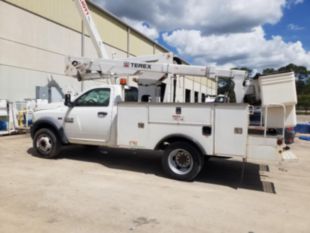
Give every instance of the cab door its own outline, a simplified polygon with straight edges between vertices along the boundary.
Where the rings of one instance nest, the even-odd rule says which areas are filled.
[[[70,143],[88,144],[103,145],[109,141],[110,137],[111,126],[112,120],[112,105],[111,100],[112,92],[111,88],[97,88],[89,91],[79,97],[74,101],[73,106],[69,110],[66,115],[64,121],[65,121],[64,126],[65,133]]]

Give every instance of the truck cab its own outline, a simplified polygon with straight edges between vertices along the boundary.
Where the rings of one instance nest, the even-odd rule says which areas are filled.
[[[71,95],[66,95],[65,103],[62,107],[34,112],[34,124],[31,129],[31,133],[34,138],[38,130],[39,129],[46,128],[52,132],[56,132],[56,136],[60,138],[62,144],[75,144],[98,145],[110,145],[115,143],[115,132],[116,128],[115,123],[115,119],[117,112],[117,104],[126,100],[133,101],[137,100],[137,98],[134,89],[125,87],[118,85],[104,85],[86,91],[71,101]],[[50,139],[46,135],[37,140],[36,147],[39,153],[50,153],[52,149]]]

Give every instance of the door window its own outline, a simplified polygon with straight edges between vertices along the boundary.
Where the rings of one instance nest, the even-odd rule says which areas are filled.
[[[93,89],[79,97],[75,102],[75,106],[108,106],[110,101],[110,89],[108,88],[99,88],[97,89]]]

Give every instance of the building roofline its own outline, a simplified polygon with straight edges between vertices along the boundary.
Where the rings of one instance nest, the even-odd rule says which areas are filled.
[[[94,2],[91,0],[87,0],[88,3],[97,9],[106,14],[118,22],[129,28],[131,30],[143,37],[154,44],[167,52],[169,52],[169,50],[155,41],[139,31],[131,26],[127,23],[112,13],[108,11],[102,7],[98,4]]]
[[[136,33],[140,36],[149,41],[157,47],[161,48],[162,49],[166,52],[171,52],[170,50],[165,47],[147,36],[131,26],[123,20],[118,17],[112,13],[108,11],[92,0],[87,0],[88,3],[97,9],[115,20],[121,24],[125,26]],[[189,64],[188,62],[183,59],[179,57],[176,58],[180,59],[184,64]]]

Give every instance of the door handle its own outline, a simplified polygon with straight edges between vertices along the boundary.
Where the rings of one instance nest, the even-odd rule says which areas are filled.
[[[100,119],[101,118],[105,117],[108,113],[106,112],[98,112],[97,115]]]

